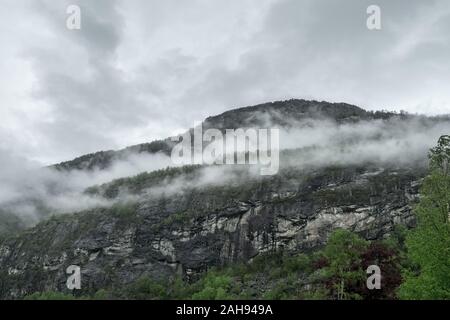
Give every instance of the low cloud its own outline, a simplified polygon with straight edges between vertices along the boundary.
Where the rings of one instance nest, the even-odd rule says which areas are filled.
[[[260,178],[260,167],[256,166],[229,165],[207,166],[199,169],[194,176],[184,176],[164,181],[138,194],[133,194],[125,189],[114,199],[106,198],[99,194],[85,193],[86,189],[92,186],[105,184],[117,178],[134,176],[143,172],[148,172],[174,166],[169,156],[163,154],[131,153],[124,158],[115,161],[107,169],[81,170],[57,170],[53,168],[41,168],[37,164],[4,152],[0,152],[1,165],[0,178],[0,203],[3,211],[18,216],[30,225],[51,214],[74,212],[100,206],[108,206],[120,201],[137,200],[141,197],[157,197],[163,195],[168,196],[182,192],[188,189],[215,186],[237,185],[246,183],[247,179]],[[450,118],[430,118],[415,116],[399,116],[386,120],[361,121],[353,123],[338,123],[329,119],[308,120],[292,123],[286,127],[280,128],[281,170],[286,167],[295,167],[301,170],[333,165],[354,165],[370,163],[383,167],[392,166],[401,166],[426,165],[428,150],[435,145],[439,137],[450,132]],[[263,121],[270,126],[270,118]]]
[[[417,116],[409,116],[405,119],[401,119],[400,116],[385,120],[361,121],[356,123],[338,124],[334,121],[324,120],[310,121],[294,124],[293,129],[280,132],[280,148],[285,149],[294,149],[301,148],[305,151],[300,153],[300,157],[295,162],[296,166],[302,165],[306,166],[315,165],[331,165],[335,164],[344,165],[371,162],[381,165],[404,165],[420,163],[424,164],[427,158],[428,150],[436,144],[439,137],[450,132],[450,118],[428,118]]]
[[[61,171],[50,167],[43,168],[25,159],[2,152],[0,157],[2,170],[0,172],[0,204],[3,210],[1,214],[13,214],[20,217],[29,224],[33,224],[42,218],[51,214],[74,212],[100,206],[110,206],[113,202],[109,199],[84,193],[85,189],[91,186],[105,183],[118,178],[132,176],[144,171],[151,171],[161,169],[170,165],[170,158],[161,154],[130,154],[126,159],[116,161],[107,169]]]

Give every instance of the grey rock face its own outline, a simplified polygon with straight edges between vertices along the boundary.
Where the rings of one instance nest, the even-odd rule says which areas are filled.
[[[245,186],[210,187],[157,198],[142,198],[138,203],[122,207],[104,208],[58,217],[42,223],[33,228],[0,243],[0,298],[19,298],[36,291],[53,290],[67,291],[65,283],[67,278],[65,271],[69,265],[80,265],[82,274],[82,293],[92,293],[99,289],[127,284],[144,275],[162,279],[178,274],[188,279],[193,279],[208,268],[238,261],[248,261],[261,253],[278,250],[305,252],[324,245],[331,231],[337,228],[353,230],[368,239],[382,238],[391,232],[397,223],[410,227],[414,225],[412,206],[418,195],[418,185],[425,172],[417,169],[400,169],[362,168],[339,168],[315,170],[307,173],[294,170],[266,180],[251,181]]]

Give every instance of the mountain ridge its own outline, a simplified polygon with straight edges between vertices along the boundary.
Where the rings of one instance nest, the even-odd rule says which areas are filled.
[[[345,103],[332,103],[324,101],[307,100],[299,99],[290,99],[264,103],[252,106],[241,107],[229,110],[217,115],[208,117],[203,122],[204,128],[232,129],[252,126],[263,125],[265,124],[258,121],[252,121],[251,117],[256,113],[268,113],[275,122],[276,125],[286,125],[285,121],[280,120],[281,117],[286,117],[291,120],[298,120],[302,118],[326,117],[334,119],[338,121],[348,121],[378,119],[387,119],[398,114],[387,111],[377,111],[373,112],[367,111],[357,106]],[[100,151],[80,156],[70,160],[51,165],[49,166],[58,170],[87,169],[105,169],[115,160],[123,159],[131,153],[148,153],[152,154],[160,152],[169,155],[170,151],[174,144],[168,137],[164,139],[130,146],[117,150],[110,150]]]

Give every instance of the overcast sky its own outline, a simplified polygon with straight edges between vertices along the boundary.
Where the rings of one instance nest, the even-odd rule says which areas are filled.
[[[450,1],[416,0],[189,0],[84,0],[2,0],[0,15],[0,157],[6,153],[47,164],[100,150],[115,149],[172,135],[192,126],[193,122],[229,109],[268,101],[300,98],[353,103],[367,109],[389,109],[431,114],[450,113]],[[366,28],[367,8],[371,3],[381,7],[381,30],[371,31]],[[81,30],[66,29],[67,7],[72,3],[81,7]]]

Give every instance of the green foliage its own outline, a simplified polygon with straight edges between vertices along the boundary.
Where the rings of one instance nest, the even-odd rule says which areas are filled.
[[[25,297],[24,299],[27,300],[73,300],[77,299],[72,295],[70,294],[66,294],[58,292],[51,291],[47,291],[45,292],[40,292],[34,293]]]
[[[109,291],[105,289],[100,289],[92,296],[92,300],[111,300],[113,297],[110,291]]]
[[[85,193],[92,194],[99,194],[108,198],[112,199],[118,196],[121,190],[126,190],[132,194],[138,194],[144,190],[164,183],[169,184],[175,179],[181,176],[187,179],[194,179],[199,173],[200,166],[196,165],[191,166],[173,167],[174,168],[169,167],[165,169],[158,170],[150,172],[144,172],[132,177],[122,178],[114,180],[111,182],[98,186],[93,186],[87,189]]]
[[[285,281],[281,281],[276,284],[273,288],[265,292],[262,297],[263,299],[272,300],[284,300],[291,299],[295,298],[293,296],[289,294],[290,289],[289,284]]]
[[[201,282],[200,291],[193,294],[191,299],[198,300],[224,300],[231,299],[235,296],[231,293],[232,285],[232,278],[226,275],[221,275],[214,272],[209,272],[206,276]]]
[[[148,277],[142,277],[126,289],[126,294],[127,298],[131,299],[140,300],[147,300],[166,299],[170,298],[168,295],[167,289],[163,282],[157,281]]]
[[[347,290],[347,286],[355,282],[365,279],[365,274],[363,268],[355,268],[355,266],[361,266],[361,253],[368,247],[368,242],[364,240],[355,234],[345,230],[336,230],[330,237],[326,246],[323,251],[323,256],[328,262],[326,266],[322,269],[324,277],[328,279],[331,283],[332,291],[333,296],[337,299],[359,298],[359,296]]]
[[[430,150],[429,156],[430,160],[430,170],[439,172],[443,176],[448,176],[450,172],[449,173],[450,166],[449,168],[450,162],[450,135],[441,136],[438,142],[438,145]]]
[[[430,175],[426,177],[422,185],[420,202],[415,211],[418,222],[417,228],[407,236],[406,244],[409,257],[415,266],[405,271],[406,280],[402,285],[399,291],[400,297],[406,299],[450,299],[450,174],[449,170],[450,156],[450,136],[444,136],[439,139],[438,146],[432,149],[430,153]]]

